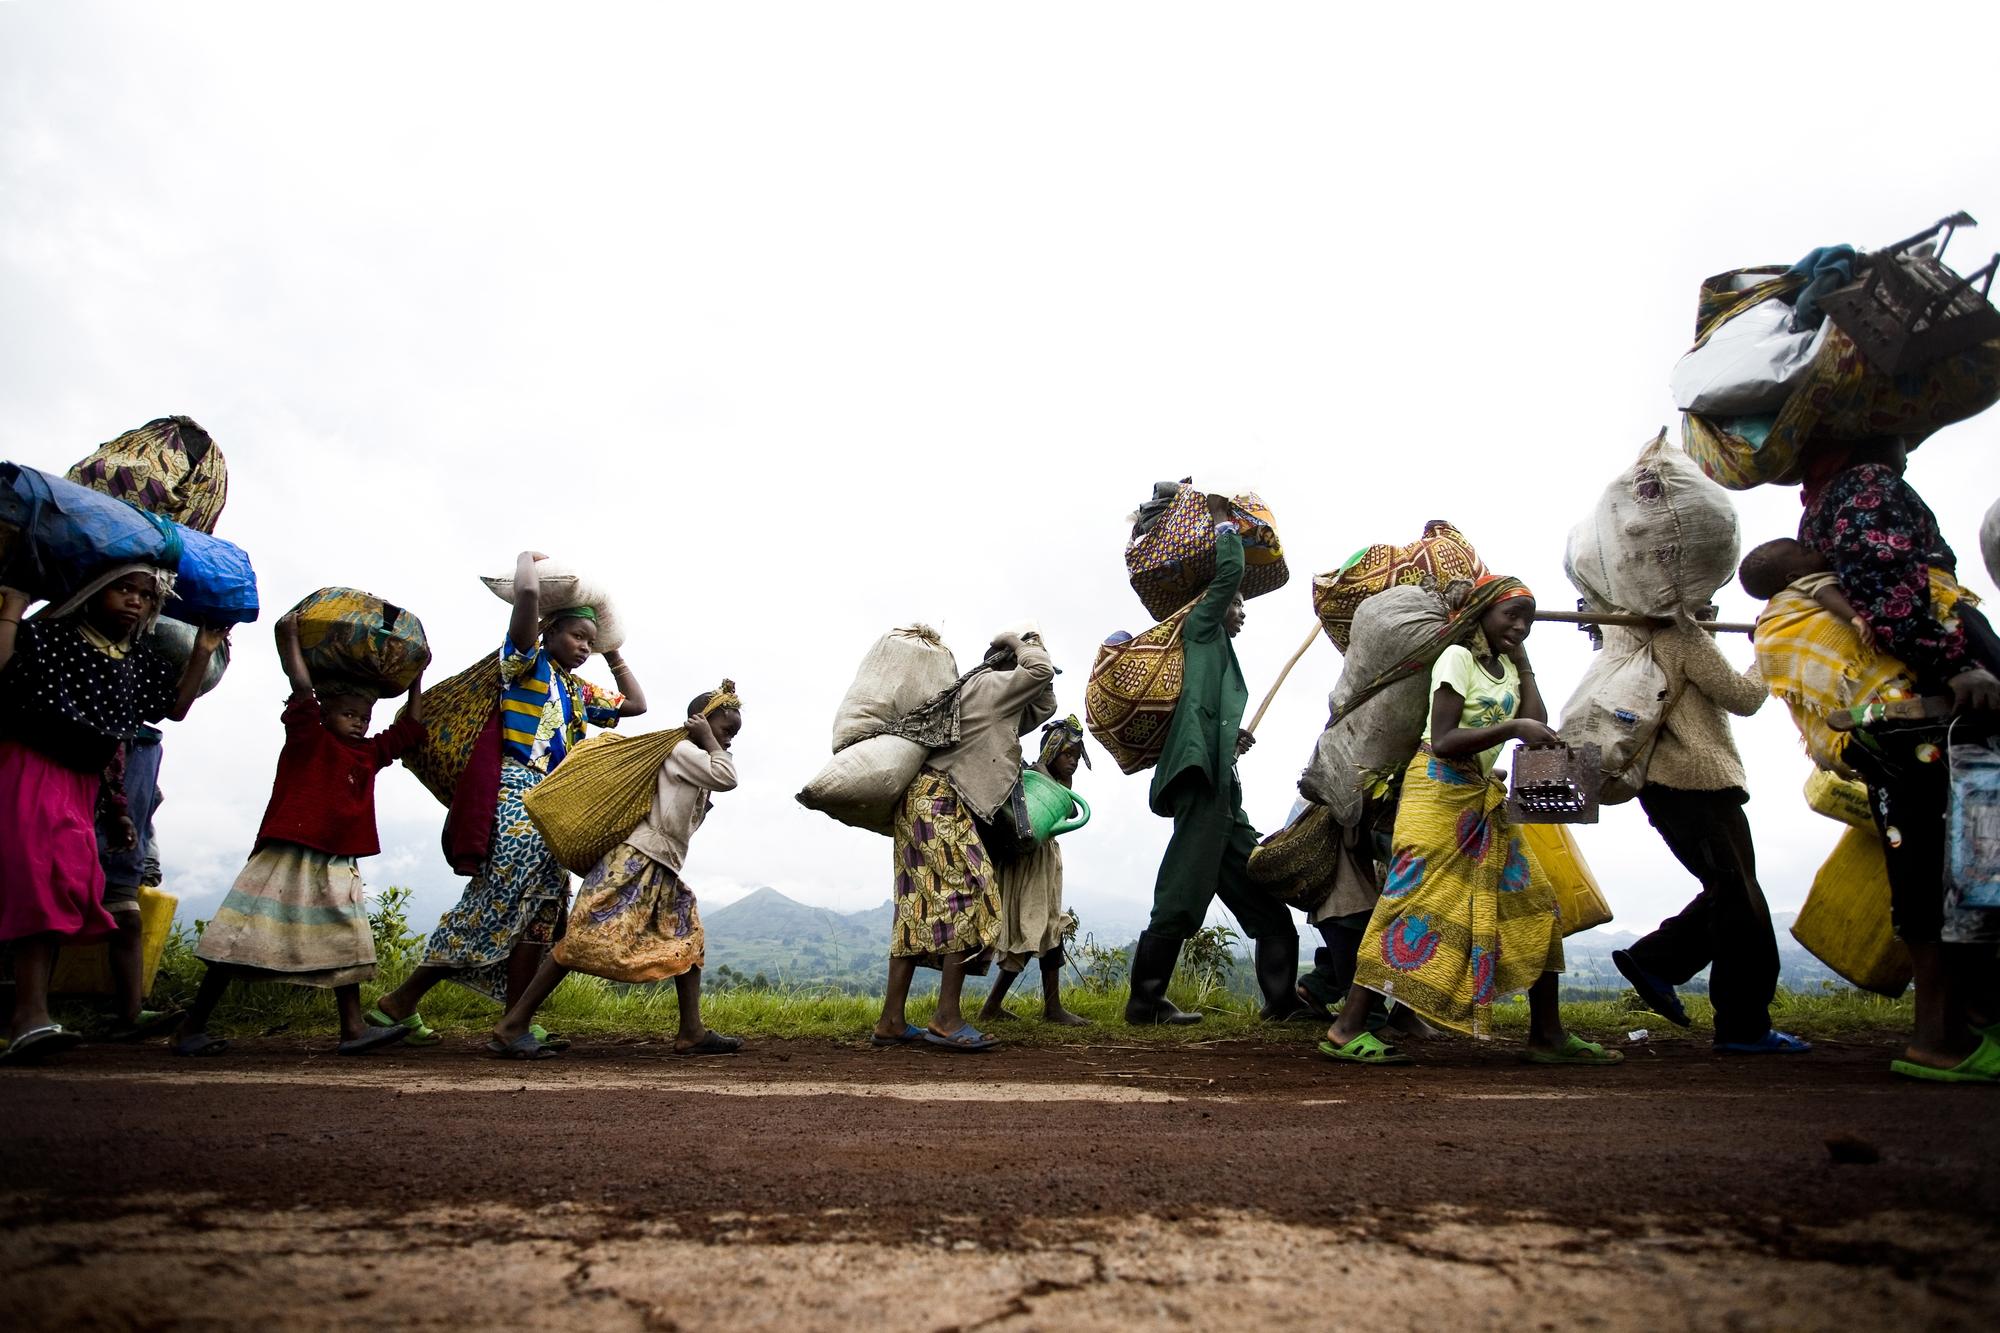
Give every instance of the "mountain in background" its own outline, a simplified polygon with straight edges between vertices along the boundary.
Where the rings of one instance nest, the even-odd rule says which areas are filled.
[[[860,912],[842,913],[801,903],[770,887],[762,887],[741,899],[703,914],[710,974],[717,986],[762,982],[772,985],[821,986],[861,994],[880,993],[894,913],[892,901]],[[1609,956],[1615,950],[1627,948],[1640,937],[1632,931],[1597,928],[1565,939],[1564,993],[1619,993],[1628,988]],[[1793,939],[1788,930],[1796,914],[1774,915],[1780,955],[1780,985],[1795,991],[1817,989],[1823,982],[1846,983]],[[1098,942],[1129,948],[1138,933],[1134,927],[1095,931]],[[1320,942],[1316,931],[1301,927],[1301,962],[1308,967]],[[1246,961],[1231,987],[1247,994],[1254,988]],[[919,972],[919,990],[935,984],[936,973]],[[1706,990],[1705,974],[1683,988],[1697,994]],[[1238,948],[1247,955],[1247,939]]]

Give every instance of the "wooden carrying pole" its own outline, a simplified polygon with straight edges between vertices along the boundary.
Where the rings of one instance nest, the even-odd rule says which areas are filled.
[[[1665,628],[1675,622],[1667,619],[1620,612],[1565,612],[1536,610],[1535,621],[1588,626],[1593,625],[1644,628]],[[1695,621],[1689,622],[1711,633],[1731,633],[1754,634],[1755,627],[1752,622]]]
[[[1322,632],[1321,624],[1316,620],[1309,634],[1287,661],[1257,710],[1245,729],[1254,734],[1275,697],[1291,672]]]

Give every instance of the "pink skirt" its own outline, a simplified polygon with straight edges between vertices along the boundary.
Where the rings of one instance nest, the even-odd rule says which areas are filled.
[[[104,877],[99,858],[94,818],[100,777],[68,769],[17,741],[0,741],[0,825],[10,832],[0,840],[0,942],[50,933],[82,942],[114,933],[117,923],[103,907]]]

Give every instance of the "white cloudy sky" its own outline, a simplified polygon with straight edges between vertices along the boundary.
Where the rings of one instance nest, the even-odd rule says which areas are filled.
[[[271,609],[332,583],[370,588],[420,612],[447,671],[496,646],[506,610],[476,583],[527,544],[611,572],[634,630],[628,652],[670,726],[685,698],[731,674],[749,701],[738,791],[696,843],[688,876],[711,902],[762,884],[846,910],[887,897],[887,842],[803,811],[791,796],[823,759],[832,711],[865,645],[890,624],[927,619],[969,660],[997,625],[1038,616],[1062,666],[1063,707],[1077,710],[1094,643],[1145,618],[1122,579],[1123,518],[1157,477],[1228,475],[1263,491],[1293,552],[1294,584],[1255,604],[1238,649],[1257,695],[1311,624],[1307,577],[1373,540],[1407,541],[1434,515],[1457,521],[1490,561],[1563,606],[1562,534],[1672,412],[1666,374],[1689,342],[1698,279],[1836,241],[1885,243],[1961,206],[1997,225],[1965,234],[1955,257],[1977,263],[2000,241],[2000,160],[1984,86],[1917,59],[1863,62],[1884,33],[1878,6],[1565,6],[1529,23],[1518,10],[1136,5],[620,7],[39,3],[0,5],[0,456],[55,469],[148,417],[185,412],[212,430],[232,465],[224,534],[253,553]],[[162,824],[171,887],[205,914],[245,856],[270,784],[283,688],[266,621],[239,634],[239,665],[168,742]],[[1168,826],[1145,811],[1142,783],[1103,763],[1084,779],[1098,821],[1068,843],[1071,901],[1099,928],[1141,921]],[[1775,703],[1737,731],[1749,762],[1763,879],[1775,908],[1796,908],[1837,832],[1798,797],[1807,764]],[[1912,465],[1980,591],[1975,525],[1999,489],[2000,413],[1933,438]],[[1274,827],[1319,727],[1340,659],[1321,642],[1275,706],[1244,769],[1253,820]],[[1623,924],[1645,927],[1694,890],[1632,806],[1582,836]],[[368,879],[415,886],[423,926],[457,889],[435,849],[440,809],[401,769],[379,785],[384,850]],[[1984,50],[1997,34],[1989,5],[1926,8],[1922,50]],[[1530,644],[1555,694],[1588,663],[1581,634],[1546,626]],[[1797,492],[1767,489],[1739,497],[1747,538],[1790,532]]]

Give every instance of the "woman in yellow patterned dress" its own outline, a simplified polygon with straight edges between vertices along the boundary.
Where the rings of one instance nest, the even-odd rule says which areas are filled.
[[[1394,998],[1436,1024],[1479,1036],[1491,1035],[1493,1002],[1526,990],[1531,1012],[1528,1058],[1539,1063],[1604,1065],[1623,1058],[1564,1030],[1556,997],[1563,958],[1556,895],[1504,812],[1504,785],[1492,772],[1499,753],[1510,740],[1544,743],[1555,740],[1525,647],[1536,607],[1531,593],[1516,580],[1487,575],[1477,588],[1490,601],[1475,630],[1443,651],[1432,668],[1433,702],[1424,742],[1405,771],[1388,876],[1359,951],[1356,982],[1319,1052],[1331,1059],[1362,1064],[1409,1064],[1409,1058],[1366,1029],[1366,1018],[1380,995]]]

